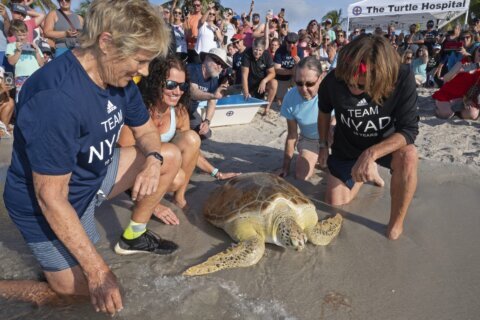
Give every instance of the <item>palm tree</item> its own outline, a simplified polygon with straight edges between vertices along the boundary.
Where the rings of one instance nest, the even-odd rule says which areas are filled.
[[[75,11],[75,13],[85,18],[85,16],[90,5],[92,1],[93,0],[85,0],[80,3],[78,8]]]
[[[343,24],[344,23],[346,19],[344,18],[342,18],[342,10],[340,9],[338,10],[334,10],[327,12],[327,14],[322,17],[323,22],[324,21],[327,19],[331,19],[332,21],[332,27]]]
[[[193,0],[176,0],[177,4],[175,4],[179,7],[188,6],[186,7],[192,8],[192,6]],[[221,5],[220,0],[200,0],[202,4],[202,8],[204,9],[207,7],[208,3],[213,2],[217,3],[222,10],[223,10],[223,6]],[[173,0],[169,0],[171,1],[166,1],[166,2],[161,5],[163,6],[172,6],[174,2]]]

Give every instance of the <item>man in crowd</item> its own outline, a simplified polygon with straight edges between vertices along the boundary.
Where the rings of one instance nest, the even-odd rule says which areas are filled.
[[[274,58],[274,64],[276,76],[276,80],[278,81],[277,98],[278,103],[281,104],[283,99],[291,84],[291,80],[294,73],[294,67],[304,56],[303,49],[297,47],[297,42],[299,38],[297,34],[293,32],[289,32],[285,38],[284,44],[276,51]]]
[[[335,32],[332,28],[332,20],[329,18],[325,20],[325,34],[329,36],[329,37],[332,42],[336,40],[336,36]]]
[[[241,70],[242,76],[242,88],[245,99],[247,99],[251,96],[256,98],[263,99],[266,93],[268,96],[268,103],[263,115],[267,115],[269,111],[277,90],[277,82],[275,79],[275,74],[274,65],[271,57],[266,48],[265,38],[255,38],[252,48],[247,49],[243,57]]]
[[[399,238],[403,231],[403,223],[416,188],[418,158],[414,142],[418,132],[417,94],[413,71],[407,65],[401,65],[400,57],[385,37],[359,36],[339,52],[338,65],[334,72],[330,72],[321,83],[318,96],[319,115],[318,119],[319,143],[319,163],[324,166],[328,164],[329,172],[327,181],[326,202],[338,206],[346,204],[355,198],[363,183],[370,182],[382,187],[384,183],[377,170],[377,163],[391,170],[391,201],[390,218],[386,232],[388,238],[394,240]],[[328,136],[332,109],[335,111],[336,122],[331,156],[329,154]]]
[[[45,19],[46,15],[42,13],[40,13],[21,4],[13,3],[11,9],[12,15],[12,19],[16,19],[19,20],[24,21],[26,25],[28,30],[27,35],[27,43],[33,43],[34,35],[34,29],[38,27],[42,22]],[[15,42],[15,37],[8,37],[9,42]],[[27,15],[31,17],[31,19],[26,19]]]
[[[193,4],[193,12],[186,16],[186,31],[188,51],[188,63],[200,63],[199,57],[195,49],[196,43],[198,36],[198,28],[199,22],[202,17],[202,5],[200,0],[194,0],[192,6]]]
[[[423,32],[424,42],[428,50],[429,56],[432,56],[433,52],[433,46],[437,43],[438,37],[438,31],[434,29],[434,22],[433,20],[429,20],[426,25],[427,29]]]
[[[232,69],[235,71],[235,85],[241,85],[242,81],[242,76],[241,69],[243,56],[245,52],[246,48],[243,40],[244,36],[240,34],[237,34],[232,37],[231,42],[231,43],[237,50],[233,57]]]
[[[412,51],[415,56],[417,49],[418,51],[419,46],[424,44],[424,39],[423,35],[419,32],[418,31],[418,27],[416,24],[412,24],[409,29],[410,33],[406,38],[407,39],[407,43],[408,49],[412,50]]]
[[[206,139],[211,136],[210,123],[214,115],[216,106],[217,100],[223,97],[224,92],[228,86],[228,83],[219,83],[219,76],[223,69],[232,66],[227,59],[227,55],[226,51],[220,48],[213,48],[207,53],[203,52],[200,54],[201,64],[189,64],[187,68],[190,79],[190,103],[189,107],[190,121],[190,127],[198,133],[202,139]],[[207,101],[207,106],[204,118],[198,113],[197,109],[201,101]]]

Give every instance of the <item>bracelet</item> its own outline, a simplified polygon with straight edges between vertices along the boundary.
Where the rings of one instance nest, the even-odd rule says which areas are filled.
[[[209,125],[211,124],[209,123],[211,123],[209,119],[206,118],[202,121],[205,122]]]
[[[319,140],[319,148],[327,148],[328,146],[326,142],[322,141]]]
[[[219,169],[218,168],[214,168],[210,175],[213,177],[216,177],[217,173],[218,175]]]

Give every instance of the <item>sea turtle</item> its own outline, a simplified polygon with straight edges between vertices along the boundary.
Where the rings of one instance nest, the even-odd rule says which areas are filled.
[[[342,222],[342,217],[339,213],[334,217],[319,222],[315,207],[311,201],[295,187],[276,175],[267,173],[253,173],[237,176],[212,192],[203,210],[204,218],[215,226],[223,229],[239,244],[211,257],[206,261],[185,271],[184,275],[192,276],[212,273],[223,269],[253,266],[263,257],[266,242],[301,251],[308,240],[315,245],[328,245],[339,232]]]

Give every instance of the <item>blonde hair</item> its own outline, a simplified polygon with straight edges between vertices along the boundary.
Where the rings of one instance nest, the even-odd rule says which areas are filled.
[[[337,79],[342,80],[349,86],[357,88],[357,80],[360,73],[361,63],[366,67],[366,71],[365,75],[366,79],[364,91],[370,96],[375,103],[381,104],[384,98],[388,97],[394,89],[398,77],[400,65],[400,57],[394,48],[385,37],[381,36],[359,36],[339,51],[338,63],[334,73]]]
[[[155,11],[155,9],[145,0],[94,0],[91,4],[86,15],[85,22],[80,38],[80,45],[82,49],[90,49],[98,47],[98,39],[102,32],[109,32],[112,36],[112,43],[120,52],[123,56],[129,56],[142,49],[150,52],[154,54],[165,56],[167,52],[170,41],[170,33],[163,20]]]

